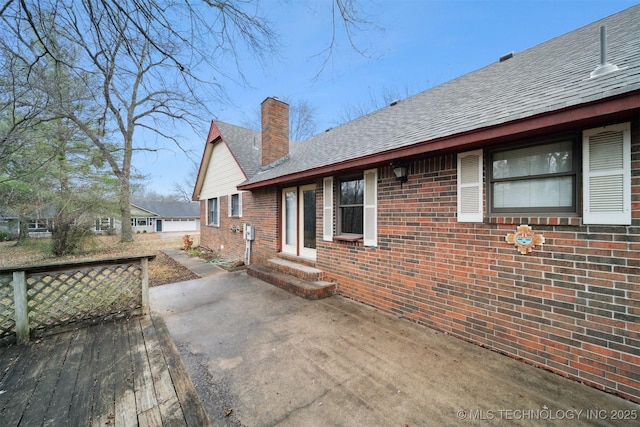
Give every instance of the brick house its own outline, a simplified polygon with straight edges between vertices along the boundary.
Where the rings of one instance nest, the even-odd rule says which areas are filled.
[[[262,102],[263,133],[259,133],[216,122],[211,126],[193,198],[201,202],[202,244],[240,258],[244,255],[243,223],[255,226],[249,273],[313,298],[336,291],[348,297],[640,403],[640,135],[640,8],[636,6],[487,66],[304,141],[290,143],[286,134],[287,105],[271,97]],[[234,211],[233,194],[241,194],[241,211]]]

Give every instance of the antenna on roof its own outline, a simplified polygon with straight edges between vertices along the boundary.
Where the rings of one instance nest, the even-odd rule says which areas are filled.
[[[606,74],[619,70],[617,66],[608,62],[607,61],[607,41],[606,26],[600,26],[600,63],[595,70],[590,73],[590,78],[598,77],[598,76]]]

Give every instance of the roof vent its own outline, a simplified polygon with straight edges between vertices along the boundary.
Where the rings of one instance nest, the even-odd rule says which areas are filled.
[[[399,99],[395,99],[390,102],[389,106],[393,106],[397,105],[400,101]]]
[[[608,62],[607,61],[607,41],[606,26],[600,26],[600,63],[595,70],[590,73],[590,78],[593,78],[619,70],[617,66]]]
[[[499,62],[503,62],[513,57],[514,56],[514,52],[512,51],[508,53],[503,55],[499,58]]]

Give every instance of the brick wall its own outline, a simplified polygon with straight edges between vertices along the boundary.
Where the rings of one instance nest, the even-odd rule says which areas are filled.
[[[456,155],[452,154],[414,162],[409,180],[401,189],[389,167],[380,169],[378,185],[378,248],[366,248],[357,243],[329,242],[318,240],[318,266],[339,283],[339,291],[346,296],[423,324],[636,401],[640,401],[640,135],[637,121],[632,128],[632,159],[634,172],[632,182],[633,226],[583,226],[579,218],[513,218],[509,217],[491,218],[480,224],[456,222]],[[547,243],[522,256],[504,237],[520,224],[530,224],[535,232],[544,235]]]
[[[201,201],[200,217],[201,223],[201,245],[210,249],[224,257],[240,260],[244,260],[245,246],[242,230],[245,223],[252,225],[256,228],[256,238],[252,245],[251,262],[256,263],[263,262],[276,255],[280,245],[278,234],[280,214],[274,215],[278,210],[278,192],[274,189],[242,193],[243,217],[228,217],[228,196],[220,197],[220,227],[206,225],[206,201]]]
[[[206,201],[200,201],[200,245],[212,250],[213,251],[223,257],[235,260],[244,260],[245,242],[243,238],[243,224],[248,222],[246,217],[228,217],[228,200],[230,196],[223,196],[219,198],[219,214],[220,222],[219,226],[206,225]],[[243,214],[246,210],[246,206],[251,204],[251,193],[245,192],[242,194]]]
[[[274,257],[280,249],[280,220],[281,216],[279,212],[279,191],[275,189],[261,189],[253,192],[250,223],[255,226],[256,233],[254,242],[252,246],[252,263],[265,263],[267,259]]]

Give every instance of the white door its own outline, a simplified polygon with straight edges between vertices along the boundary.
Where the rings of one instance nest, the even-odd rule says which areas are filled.
[[[298,255],[297,250],[297,188],[295,187],[283,189],[282,196],[282,229],[283,233],[282,252],[293,255]]]

